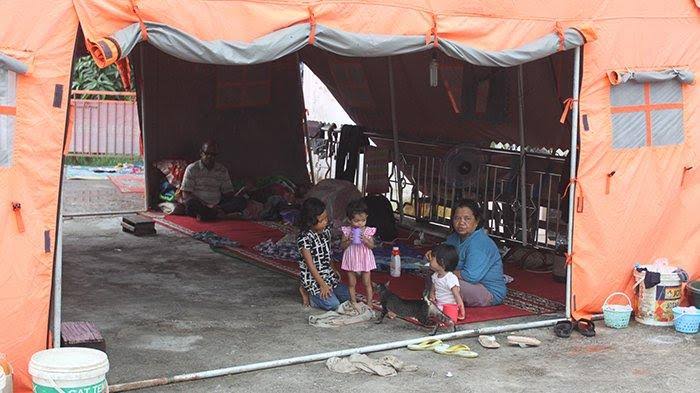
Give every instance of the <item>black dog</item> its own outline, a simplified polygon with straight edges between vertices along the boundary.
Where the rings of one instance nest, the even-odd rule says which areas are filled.
[[[433,329],[430,335],[435,335],[440,325],[443,324],[451,328],[453,332],[456,331],[456,326],[452,320],[447,316],[432,302],[428,300],[427,291],[424,295],[422,300],[403,300],[388,290],[387,285],[377,284],[374,290],[379,294],[382,307],[381,313],[376,323],[380,324],[388,312],[392,312],[398,316],[404,318],[414,318],[424,326],[432,327]]]

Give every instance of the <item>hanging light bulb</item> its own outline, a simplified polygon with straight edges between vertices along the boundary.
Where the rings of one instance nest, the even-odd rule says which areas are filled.
[[[437,87],[438,85],[438,68],[439,66],[437,58],[437,53],[433,50],[432,59],[429,65],[429,85],[432,87]]]

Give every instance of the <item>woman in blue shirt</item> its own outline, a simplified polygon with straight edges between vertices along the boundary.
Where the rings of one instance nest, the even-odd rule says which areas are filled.
[[[466,307],[481,307],[501,304],[506,295],[507,290],[503,276],[503,265],[499,251],[495,243],[482,227],[482,220],[480,216],[480,210],[476,202],[469,200],[458,202],[452,214],[452,227],[454,232],[448,236],[445,243],[452,245],[457,249],[459,256],[459,263],[454,273],[460,278],[460,292]]]

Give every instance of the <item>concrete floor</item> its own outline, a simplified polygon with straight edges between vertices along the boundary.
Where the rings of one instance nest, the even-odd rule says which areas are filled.
[[[211,251],[207,245],[161,227],[155,237],[139,238],[121,232],[118,218],[78,218],[66,220],[64,230],[64,321],[94,321],[106,339],[111,367],[108,380],[113,384],[342,349],[422,336],[424,332],[407,323],[397,320],[378,325],[370,323],[334,329],[320,329],[307,325],[307,315],[319,312],[302,308],[298,301],[296,280]],[[480,353],[478,359],[459,359],[435,354],[397,350],[370,355],[376,357],[389,353],[418,366],[419,371],[386,378],[363,375],[342,375],[329,372],[323,363],[300,365],[143,390],[149,392],[305,391],[309,390],[407,392],[416,391],[507,392],[582,390],[613,392],[621,391],[650,392],[666,391],[685,392],[696,391],[699,383],[697,361],[699,354],[697,337],[677,333],[671,328],[657,328],[632,323],[630,328],[619,331],[603,327],[602,321],[597,324],[598,336],[589,339],[575,333],[570,339],[557,339],[548,328],[520,332],[539,338],[544,344],[538,348],[524,349],[505,346],[497,350],[483,350],[473,338],[461,340]],[[497,336],[505,344],[505,334]],[[491,322],[476,326],[500,324]],[[499,323],[512,323],[522,318]]]
[[[112,384],[330,351],[423,336],[425,332],[403,321],[386,321],[381,326],[370,323],[335,329],[319,329],[307,325],[308,316],[319,311],[303,309],[298,302],[296,280],[211,251],[205,244],[161,227],[155,237],[139,238],[121,232],[118,217],[65,219],[64,236],[64,321],[85,320],[95,322],[106,339],[111,367],[108,380]],[[655,328],[632,322],[630,328],[619,331],[603,327],[602,321],[597,324],[598,336],[589,339],[575,333],[570,339],[557,339],[549,329],[536,329],[520,332],[543,340],[542,347],[529,349],[503,347],[497,350],[483,350],[473,338],[461,340],[480,353],[478,359],[457,359],[437,354],[397,350],[369,355],[375,358],[390,353],[420,368],[416,373],[403,373],[391,378],[359,375],[340,375],[328,371],[322,362],[300,365],[143,390],[149,392],[307,391],[311,390],[404,392],[408,391],[487,392],[561,391],[568,389],[615,392],[697,391],[698,382],[698,337],[676,333],[672,328]],[[122,194],[107,180],[69,180],[64,189],[64,212],[69,213],[133,210],[143,208],[143,194]],[[476,324],[470,328],[528,321],[534,318],[516,318],[498,322]],[[506,334],[497,336],[503,344]]]
[[[64,214],[88,213],[114,211],[128,211],[143,210],[145,206],[144,193],[121,193],[109,179],[103,180],[66,180],[63,189],[63,210]]]

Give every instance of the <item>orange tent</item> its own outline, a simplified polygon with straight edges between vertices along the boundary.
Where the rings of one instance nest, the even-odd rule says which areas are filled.
[[[700,66],[700,10],[697,0],[675,0],[641,3],[629,0],[591,0],[578,2],[417,0],[307,1],[64,0],[24,2],[0,1],[0,207],[0,287],[0,351],[8,354],[16,369],[20,391],[26,391],[31,384],[25,369],[31,354],[50,345],[49,320],[63,151],[66,140],[68,97],[71,68],[80,27],[89,51],[101,67],[117,62],[122,68],[145,40],[149,47],[188,62],[228,65],[269,63],[309,48],[345,57],[374,58],[440,51],[440,55],[479,66],[506,67],[527,64],[562,51],[581,48],[580,95],[569,100],[580,140],[577,172],[570,192],[575,192],[573,239],[570,243],[571,281],[570,311],[576,316],[598,313],[607,294],[619,290],[631,292],[631,264],[665,257],[697,278],[700,271],[700,222],[694,218],[700,201],[700,111],[700,92],[692,82]],[[430,130],[409,131],[421,138],[431,137]],[[556,146],[572,142],[556,135]],[[366,116],[361,123],[381,122]],[[508,140],[507,132],[493,131]]]

